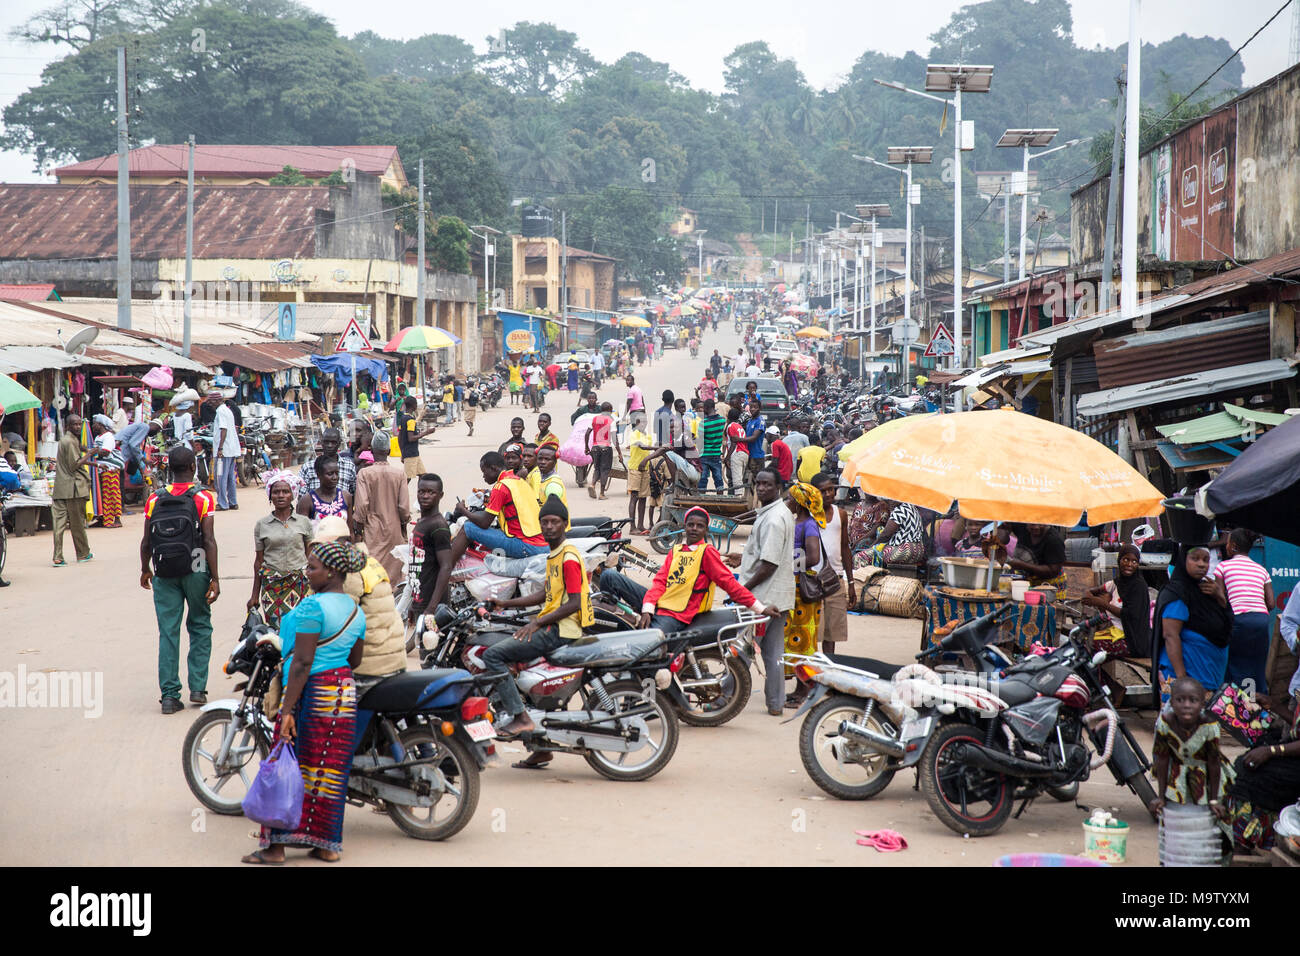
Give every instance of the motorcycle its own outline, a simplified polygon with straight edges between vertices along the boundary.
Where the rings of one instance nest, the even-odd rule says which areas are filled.
[[[578,639],[546,656],[516,667],[514,678],[536,730],[518,738],[530,753],[566,753],[580,755],[597,772],[611,780],[640,781],[654,776],[668,764],[676,748],[680,731],[675,711],[686,703],[673,678],[686,661],[683,649],[694,635],[684,633],[668,636],[656,628]],[[478,606],[456,613],[442,604],[433,614],[440,641],[425,662],[456,658],[472,673],[484,673],[483,653],[492,645],[508,640],[525,619],[485,613]],[[581,701],[578,709],[568,709],[575,696]],[[631,764],[629,756],[643,758]]]
[[[816,655],[790,659],[800,677],[819,685],[796,715],[809,711],[801,732],[801,755],[811,777],[827,792],[845,799],[864,799],[882,791],[898,770],[916,766],[921,790],[935,815],[953,831],[978,837],[995,833],[1004,825],[1018,799],[1020,816],[1031,800],[1045,793],[1059,800],[1074,800],[1078,784],[1103,764],[1147,806],[1154,796],[1147,774],[1150,764],[1115,708],[1098,674],[1105,652],[1089,656],[1082,638],[1105,619],[1095,617],[1074,628],[1060,648],[1013,664],[989,642],[994,627],[1010,608],[1004,607],[953,629],[934,647],[917,655],[918,661],[882,680],[878,673]],[[963,653],[974,663],[976,671],[941,676],[918,662],[946,653]]]
[[[354,805],[370,805],[385,811],[402,832],[419,840],[445,840],[464,828],[472,818],[479,798],[479,772],[494,753],[492,715],[487,695],[496,682],[493,678],[476,677],[459,668],[409,671],[388,678],[366,691],[358,702],[357,741],[347,785],[347,800]],[[222,670],[229,676],[241,675],[246,679],[236,687],[244,696],[213,701],[206,705],[184,739],[182,757],[183,773],[192,792],[205,807],[218,814],[240,815],[242,800],[258,768],[253,758],[265,759],[275,743],[275,727],[262,706],[273,681],[278,680],[282,664],[277,634],[253,610],[246,619],[239,642]]]

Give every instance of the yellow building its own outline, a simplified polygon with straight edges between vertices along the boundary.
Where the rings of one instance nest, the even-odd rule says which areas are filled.
[[[556,237],[527,237],[516,235],[511,237],[513,249],[512,306],[516,309],[540,309],[555,314],[562,308],[561,279],[563,260],[567,259],[567,301],[570,306],[585,309],[613,311],[617,309],[616,262],[614,258],[570,247],[564,249]]]

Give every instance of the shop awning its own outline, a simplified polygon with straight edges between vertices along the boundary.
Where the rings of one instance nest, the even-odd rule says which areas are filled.
[[[0,348],[0,373],[8,374],[37,372],[49,369],[69,368],[82,364],[79,359],[56,347],[26,346],[10,346]]]
[[[1083,396],[1078,400],[1077,411],[1081,416],[1092,417],[1135,409],[1143,406],[1198,399],[1217,393],[1229,393],[1256,385],[1294,377],[1295,371],[1290,363],[1282,359],[1271,359],[1265,361],[1182,375],[1103,390]]]
[[[1004,378],[1039,374],[1051,371],[1051,362],[1046,358],[1013,363],[1006,362],[978,370],[956,380],[953,385],[963,388],[980,388],[989,383]]]
[[[1244,432],[1257,430],[1253,426],[1273,427],[1287,421],[1292,416],[1253,409],[1243,406],[1228,404],[1220,412],[1170,425],[1159,426],[1155,429],[1165,438],[1179,445],[1193,445],[1208,442],[1241,439]]]
[[[198,356],[200,352],[205,360],[213,360],[217,363],[229,363],[244,369],[257,372],[273,372],[291,368],[312,368],[311,353],[315,348],[289,343],[275,343],[268,342],[259,344],[217,345],[207,344],[192,349],[192,355]]]
[[[196,372],[208,374],[212,373],[212,366],[206,365],[165,348],[151,345],[123,345],[101,346],[92,345],[86,349],[82,364],[89,365],[108,365],[124,367],[169,366],[175,370]]]

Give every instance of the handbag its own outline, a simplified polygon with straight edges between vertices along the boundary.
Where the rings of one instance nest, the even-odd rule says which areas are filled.
[[[293,746],[289,741],[280,740],[260,766],[257,774],[241,804],[246,817],[269,828],[281,830],[294,830],[301,821],[304,787],[300,769]]]
[[[840,577],[824,559],[821,568],[816,572],[806,571],[796,576],[796,586],[800,599],[805,603],[816,603],[838,592],[842,584]],[[825,554],[824,544],[818,532],[821,554]]]
[[[1228,734],[1247,747],[1255,747],[1274,723],[1275,715],[1258,704],[1249,693],[1235,683],[1225,683],[1215,694],[1208,709]]]

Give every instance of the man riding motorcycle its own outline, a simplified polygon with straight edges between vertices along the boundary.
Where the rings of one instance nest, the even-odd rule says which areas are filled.
[[[608,569],[602,572],[599,582],[601,591],[618,597],[633,607],[641,607],[640,628],[656,627],[668,634],[687,628],[698,614],[711,610],[716,589],[719,585],[735,601],[761,614],[775,616],[781,613],[767,608],[739,583],[723,562],[717,550],[705,542],[709,521],[709,514],[702,506],[688,509],[684,517],[684,543],[674,546],[647,590],[616,570]]]
[[[573,545],[566,543],[566,527],[569,521],[568,510],[557,496],[548,496],[540,511],[542,534],[550,548],[546,565],[545,586],[543,591],[528,596],[486,602],[487,609],[526,607],[542,604],[541,611],[533,620],[516,631],[512,640],[499,642],[484,652],[482,657],[487,675],[509,673],[509,663],[532,661],[582,636],[583,628],[591,625],[594,620],[586,571],[582,555]],[[502,714],[511,719],[498,730],[502,736],[516,736],[536,729],[512,679],[499,683],[497,693]]]

